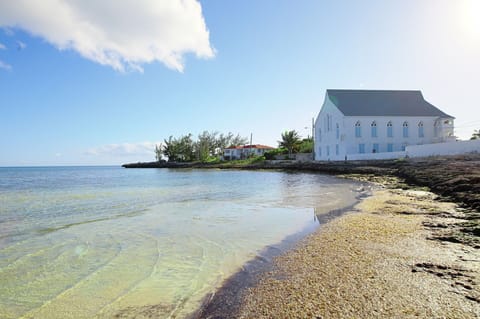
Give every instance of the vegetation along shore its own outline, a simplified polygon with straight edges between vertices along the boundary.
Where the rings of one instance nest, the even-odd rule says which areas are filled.
[[[295,248],[274,258],[272,263],[242,287],[228,282],[205,301],[204,306],[192,317],[199,318],[408,318],[474,318],[480,315],[480,154],[390,161],[346,162],[296,162],[250,161],[209,164],[191,163],[187,165],[168,163],[136,164],[125,167],[176,167],[230,169],[276,169],[321,172],[373,183],[376,187],[373,194],[345,214],[323,225],[319,230],[300,241]]]

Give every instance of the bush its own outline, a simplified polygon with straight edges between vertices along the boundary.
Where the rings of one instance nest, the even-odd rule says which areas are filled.
[[[299,149],[299,153],[312,153],[313,151],[314,144],[312,139],[303,139],[301,143]]]
[[[274,160],[275,158],[275,156],[283,154],[288,154],[288,150],[284,148],[279,148],[269,151],[265,152],[264,155],[265,159],[268,160]]]

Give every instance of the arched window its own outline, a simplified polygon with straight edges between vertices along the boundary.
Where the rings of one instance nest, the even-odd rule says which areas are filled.
[[[440,120],[436,120],[434,124],[434,136],[437,137],[439,136],[440,130]]]
[[[318,130],[318,141],[321,141],[322,139],[322,131],[320,127]]]
[[[340,137],[340,132],[339,125],[340,124],[336,123],[336,138],[339,139]]]
[[[326,131],[329,132],[332,130],[332,116],[328,114],[327,115],[327,127]]]
[[[390,120],[387,124],[387,137],[391,137],[389,138],[393,137],[393,126],[391,121]]]
[[[407,138],[409,134],[408,133],[408,123],[406,120],[403,124],[403,137],[406,138]]]
[[[419,138],[423,138],[424,136],[424,129],[423,125],[424,126],[422,121],[421,120],[418,124],[418,136]]]
[[[355,125],[355,136],[357,137],[361,137],[361,126],[360,121],[357,121]]]
[[[377,125],[375,121],[374,120],[371,124],[371,137],[375,137],[376,139],[377,135]]]

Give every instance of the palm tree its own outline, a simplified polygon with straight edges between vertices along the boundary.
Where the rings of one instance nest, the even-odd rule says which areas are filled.
[[[280,147],[283,147],[287,149],[289,153],[289,158],[291,158],[293,152],[297,150],[299,146],[300,142],[300,138],[299,133],[294,130],[290,130],[292,131],[285,131],[285,132],[281,134],[282,140],[278,142]]]
[[[480,139],[480,129],[478,130],[474,130],[474,133],[472,133],[472,137],[469,139],[472,140]]]

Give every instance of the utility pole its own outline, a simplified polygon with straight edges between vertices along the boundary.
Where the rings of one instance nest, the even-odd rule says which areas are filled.
[[[312,116],[312,137],[313,145],[312,152],[313,160],[315,160],[315,126],[314,119]]]
[[[250,140],[250,156],[251,156],[253,151],[253,147],[252,143],[253,133],[251,133]]]

